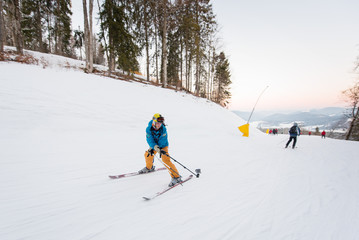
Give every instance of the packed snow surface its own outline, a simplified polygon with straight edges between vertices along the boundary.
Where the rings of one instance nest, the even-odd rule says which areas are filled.
[[[50,240],[169,239],[175,240],[276,239],[359,239],[359,143],[311,136],[299,136],[296,149],[283,149],[288,135],[268,136],[251,127],[249,138],[243,137],[237,127],[246,123],[233,113],[215,104],[184,93],[142,84],[121,81],[56,67],[45,68],[15,63],[0,62],[0,240]],[[193,171],[198,167],[203,171],[201,175],[153,200],[144,202],[142,196],[150,196],[166,187],[170,180],[168,172],[164,171],[116,180],[109,179],[108,175],[137,171],[145,166],[144,153],[148,146],[145,139],[145,129],[153,114],[158,112],[165,116],[170,144],[169,148],[171,156]],[[186,177],[191,173],[177,164],[181,176]],[[161,163],[155,158],[155,166],[162,167]]]

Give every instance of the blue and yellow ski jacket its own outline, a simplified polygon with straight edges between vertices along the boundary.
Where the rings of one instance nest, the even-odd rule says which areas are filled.
[[[154,148],[155,145],[157,145],[161,148],[167,147],[169,145],[167,136],[167,132],[166,128],[164,124],[157,130],[152,127],[152,123],[153,121],[152,119],[149,123],[147,128],[146,129],[146,138],[147,142],[151,148]]]

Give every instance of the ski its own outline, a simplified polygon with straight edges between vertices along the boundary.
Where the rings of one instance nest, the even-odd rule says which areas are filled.
[[[137,172],[130,172],[132,173],[128,173],[117,175],[110,175],[109,178],[113,179],[117,179],[121,178],[134,176],[148,174],[148,173],[143,173],[141,174]],[[167,168],[163,167],[162,168],[158,168],[151,172],[148,172],[150,173],[163,170],[167,170]]]
[[[191,178],[192,180],[193,175],[191,175],[185,179],[181,182],[176,184],[173,186],[165,188],[163,191],[159,192],[158,192],[151,197],[143,197],[144,200],[148,201],[153,199],[159,196],[176,187],[177,186],[181,185],[186,182],[190,180]]]

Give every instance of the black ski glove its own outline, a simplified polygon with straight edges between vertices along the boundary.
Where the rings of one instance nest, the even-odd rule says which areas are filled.
[[[161,149],[160,154],[163,155],[161,154],[167,155],[167,152]]]
[[[154,154],[154,149],[150,148],[149,148],[147,152],[148,152],[147,158],[148,157],[151,155],[152,157]]]

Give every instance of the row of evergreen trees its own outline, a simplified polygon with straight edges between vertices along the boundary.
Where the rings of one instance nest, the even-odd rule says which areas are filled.
[[[2,0],[0,6],[0,38],[1,46],[4,44],[16,46],[20,54],[23,48],[71,57],[82,57],[82,49],[85,49],[87,72],[93,72],[93,63],[102,64],[106,58],[110,74],[116,69],[120,69],[128,74],[139,71],[141,58],[145,63],[145,67],[143,71],[147,77],[147,81],[152,81],[151,77],[164,87],[173,87],[179,90],[183,89],[226,106],[231,96],[229,88],[231,82],[230,77],[229,62],[224,52],[219,53],[217,49],[218,39],[216,38],[217,24],[210,0],[96,0],[95,4],[100,16],[94,16],[100,22],[100,32],[94,33],[92,24],[94,0],[83,0],[84,23],[83,30],[71,28],[71,0]]]

